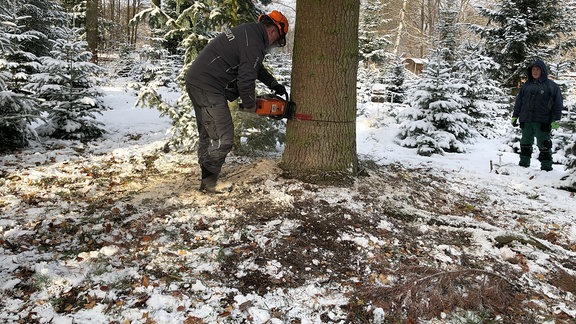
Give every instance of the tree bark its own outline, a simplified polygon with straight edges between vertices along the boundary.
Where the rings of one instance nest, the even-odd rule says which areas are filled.
[[[293,59],[292,82],[292,98],[297,104],[297,113],[312,115],[313,121],[290,120],[287,125],[286,144],[282,159],[281,166],[288,175],[305,181],[319,183],[325,182],[336,183],[348,182],[357,172],[358,166],[356,151],[356,87],[358,63],[358,44],[359,0],[299,0],[297,4],[297,10]]]
[[[110,0],[110,15],[109,19],[111,22],[116,23],[118,22],[117,13],[116,0]]]
[[[128,44],[132,44],[131,41],[131,32],[130,21],[133,15],[131,12],[132,7],[131,5],[131,1],[129,0],[127,1],[126,12],[125,22],[126,30],[126,40]]]
[[[404,27],[404,19],[408,0],[402,0],[402,8],[400,12],[400,15],[397,29],[396,38],[394,45],[393,50],[394,57],[398,56],[398,51],[400,44],[402,34]]]
[[[99,2],[98,0],[87,0],[86,7],[86,38],[90,52],[92,53],[92,57],[91,62],[98,63],[98,14],[99,10],[98,6]]]

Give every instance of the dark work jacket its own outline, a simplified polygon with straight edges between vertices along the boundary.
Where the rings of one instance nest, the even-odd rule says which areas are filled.
[[[259,80],[270,88],[278,84],[274,77],[263,67],[263,61],[269,42],[267,33],[264,25],[260,23],[246,23],[226,30],[211,41],[198,55],[187,72],[186,77],[186,83],[208,91],[222,94],[231,102],[240,96],[245,107],[252,107],[256,106],[255,89],[255,80]]]
[[[531,122],[550,123],[561,119],[563,104],[563,100],[559,86],[553,81],[548,78],[545,64],[542,61],[538,60],[527,69],[528,80],[522,86],[516,98],[513,114],[513,117],[518,117],[520,123]],[[531,68],[535,65],[539,66],[542,71],[541,77],[536,80],[532,77]]]

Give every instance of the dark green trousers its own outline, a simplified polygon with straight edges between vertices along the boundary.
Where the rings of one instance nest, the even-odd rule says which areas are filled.
[[[521,124],[522,130],[520,144],[520,160],[519,165],[526,167],[530,166],[530,161],[533,150],[534,138],[536,138],[536,142],[540,153],[538,158],[541,164],[541,170],[552,170],[552,157],[551,148],[552,148],[550,123],[526,122]]]
[[[219,174],[227,156],[233,147],[234,135],[234,128],[230,110],[226,98],[223,94],[207,91],[191,85],[187,85],[187,91],[194,107],[195,114],[199,136],[198,147],[198,162],[202,168],[203,176],[208,176],[212,174]]]

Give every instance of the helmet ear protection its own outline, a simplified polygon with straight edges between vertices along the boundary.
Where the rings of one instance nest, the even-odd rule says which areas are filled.
[[[274,10],[268,14],[263,14],[258,17],[258,22],[266,21],[270,22],[276,26],[279,32],[280,39],[277,41],[278,45],[282,47],[286,45],[286,41],[285,37],[288,32],[289,28],[288,21],[286,17],[283,14],[276,10]]]

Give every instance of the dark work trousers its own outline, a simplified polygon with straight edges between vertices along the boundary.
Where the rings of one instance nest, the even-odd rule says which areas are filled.
[[[536,136],[537,146],[540,152],[538,158],[541,164],[541,170],[552,170],[552,157],[551,150],[552,146],[550,128],[549,124],[545,124],[537,122],[526,122],[521,124],[522,130],[520,145],[520,160],[519,165],[526,167],[530,166],[530,161],[533,150],[534,138]]]
[[[227,155],[232,149],[234,137],[234,127],[230,111],[227,100],[223,94],[207,91],[187,84],[187,92],[193,104],[196,118],[199,135],[198,158],[199,165],[214,174],[219,174],[224,163]]]

